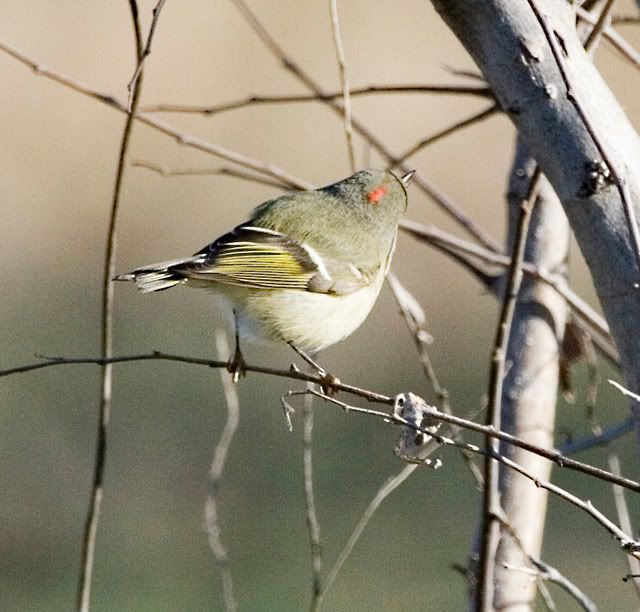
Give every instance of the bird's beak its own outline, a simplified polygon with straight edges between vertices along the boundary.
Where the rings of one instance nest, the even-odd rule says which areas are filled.
[[[417,170],[412,170],[407,173],[401,177],[401,181],[405,187],[406,188],[409,184],[416,171]]]

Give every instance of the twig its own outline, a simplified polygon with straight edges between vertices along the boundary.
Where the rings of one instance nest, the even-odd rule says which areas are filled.
[[[586,612],[598,612],[598,608],[595,604],[586,594],[554,567],[538,559],[532,559],[532,563],[536,566],[539,571],[539,575],[543,580],[547,580],[557,585],[570,595]]]
[[[542,480],[505,456],[493,455],[495,459],[533,481],[536,486],[544,488],[586,512],[590,515],[609,531],[612,536],[619,541],[624,551],[633,552],[638,548],[638,543],[635,542],[631,536],[627,534],[614,523],[598,510],[593,505],[590,500],[583,500],[550,482]]]
[[[628,506],[623,488],[613,484],[613,495],[618,519],[621,529],[627,533],[632,534],[633,530]],[[636,556],[628,555],[627,562],[630,576],[636,592],[640,597],[640,561]],[[610,445],[608,445],[607,459],[609,468],[612,473],[617,475],[621,475],[621,470],[619,458]]]
[[[529,563],[534,566],[535,570],[531,570],[533,575],[540,580],[546,580],[555,583],[568,593],[587,612],[597,612],[597,608],[591,599],[579,588],[555,568],[528,553],[518,533],[505,515],[501,514],[497,520],[501,523],[505,530],[518,546]],[[530,571],[523,568],[510,568],[522,571]],[[548,606],[550,609],[555,610],[555,607]]]
[[[279,180],[293,188],[302,189],[311,189],[313,185],[302,179],[286,172],[273,164],[254,159],[221,146],[206,141],[174,127],[148,114],[138,113],[133,115],[136,120],[174,139],[178,144],[199,150],[208,153]],[[0,42],[0,50],[32,69],[36,75],[43,76],[85,95],[123,113],[128,113],[126,105],[121,102],[111,95],[101,93],[90,87],[57,71],[47,67],[31,58],[11,45]]]
[[[618,192],[626,219],[637,268],[640,276],[640,234],[630,193],[628,183],[621,174],[600,137],[596,132],[584,108],[580,97],[575,95],[560,45],[547,16],[541,12],[535,0],[527,0],[539,23],[550,47],[559,72],[565,87],[565,93],[568,100],[572,105],[580,118],[585,128],[604,163],[611,178]]]
[[[353,174],[356,170],[356,165],[353,141],[353,130],[351,122],[351,108],[349,86],[344,50],[341,38],[339,20],[337,6],[337,0],[329,0],[333,38],[338,66],[342,93],[342,97],[344,128],[347,145],[348,155],[351,171]]]
[[[634,15],[613,15],[611,21],[612,25],[636,25],[640,24],[640,16]]]
[[[441,62],[441,66],[449,73],[454,76],[458,77],[462,77],[471,79],[487,84],[483,74],[476,70],[470,70],[466,69],[458,68],[445,62]]]
[[[328,574],[319,597],[319,608],[337,576],[365,529],[384,500],[388,497],[402,484],[406,481],[420,464],[416,462],[405,466],[400,472],[386,481],[376,493],[354,528],[334,564]],[[420,452],[418,458],[425,459],[440,447],[440,443],[432,439]],[[460,429],[455,426],[450,426],[453,433]],[[459,449],[465,455],[470,452],[464,448]],[[457,437],[456,441],[461,442]]]
[[[516,229],[511,263],[492,354],[486,424],[500,430],[501,422],[501,405],[506,356],[513,317],[522,278],[522,263],[524,259],[528,228],[532,210],[536,200],[541,174],[537,166],[531,179],[527,195],[520,205],[520,215]],[[475,593],[476,609],[486,611],[493,610],[495,558],[499,538],[500,526],[495,518],[500,513],[499,490],[499,472],[498,463],[486,457],[484,468],[484,484],[482,529],[479,553],[478,576]],[[493,438],[486,437],[486,448],[496,454],[499,449],[499,442]]]
[[[619,383],[611,379],[608,379],[609,384],[610,384],[615,388],[619,390],[623,395],[627,396],[640,403],[640,395],[637,394],[631,391]]]
[[[400,154],[397,158],[396,165],[400,165],[421,150],[458,131],[490,117],[500,111],[500,107],[494,103],[486,108],[445,128],[429,137],[422,140],[411,147],[405,152]]]
[[[237,170],[229,167],[209,168],[183,168],[175,169],[142,160],[135,160],[131,162],[133,166],[153,171],[165,177],[182,176],[200,176],[213,175],[228,176],[281,189],[291,189],[290,185],[284,182]]]
[[[356,525],[328,574],[318,598],[318,602],[317,610],[323,604],[325,597],[343,566],[372,517],[385,499],[396,489],[419,467],[418,464],[408,464],[398,474],[388,479],[377,492]]]
[[[423,370],[438,400],[439,409],[446,413],[450,413],[448,390],[441,386],[438,379],[427,350],[427,345],[430,341],[430,337],[424,328],[426,318],[420,305],[399,280],[391,270],[386,279],[415,344]],[[477,484],[482,485],[482,473],[471,454],[463,450],[461,452],[463,460],[474,478]],[[452,434],[456,440],[460,434],[460,428],[452,426]]]
[[[253,12],[249,9],[244,0],[231,0],[271,53],[282,63],[283,67],[290,72],[326,104],[342,117],[345,110],[340,103],[333,100],[325,99],[326,93],[294,60],[285,53],[283,49],[269,33]],[[482,244],[495,251],[499,250],[495,241],[484,231],[449,198],[433,185],[424,177],[417,173],[413,176],[413,183],[436,202],[443,209]],[[389,166],[397,166],[397,159],[380,139],[375,136],[362,122],[352,115],[352,123],[354,130],[360,134],[364,139],[386,159]],[[413,169],[401,164],[400,170],[406,172]]]
[[[89,505],[85,520],[82,544],[81,563],[76,598],[76,609],[87,612],[90,606],[92,580],[97,532],[104,490],[104,477],[107,448],[107,437],[112,401],[112,364],[104,362],[101,373],[101,395],[98,412],[98,426],[92,482]],[[101,357],[105,360],[112,357],[113,349],[114,288],[111,280],[115,274],[116,266],[118,216],[122,189],[126,167],[126,160],[135,111],[138,103],[142,80],[142,73],[132,93],[132,113],[127,116],[122,136],[108,225],[102,282],[101,317]],[[130,0],[129,3],[135,39],[136,58],[140,61],[142,50],[142,45],[137,4],[136,0]]]
[[[63,365],[100,365],[153,360],[170,361],[198,365],[213,368],[227,368],[229,362],[166,353],[155,351],[156,352],[110,357],[111,358],[91,357],[70,358],[38,355],[44,361],[0,370],[0,378],[16,374],[26,373],[45,368]],[[289,369],[280,369],[263,366],[246,365],[247,371],[318,384],[321,384],[327,380],[320,375],[304,373],[294,366]],[[392,397],[343,383],[337,380],[331,382],[335,389],[361,397],[371,402],[391,405],[395,402]]]
[[[603,34],[604,30],[608,27],[611,22],[611,13],[615,0],[608,0],[600,13],[594,26],[589,33],[584,43],[584,48],[587,52],[595,49],[599,42]]]
[[[221,530],[218,514],[218,494],[220,490],[221,481],[230,446],[239,424],[240,409],[237,388],[226,371],[221,369],[220,374],[227,410],[227,417],[221,434],[214,451],[208,478],[207,497],[205,504],[205,517],[209,546],[214,555],[222,576],[223,599],[225,608],[228,612],[238,610],[238,605],[234,593],[232,574],[229,564],[227,552],[221,538]],[[215,335],[217,352],[220,359],[227,360],[230,352],[225,333],[218,329]]]
[[[221,146],[206,141],[176,128],[145,113],[137,113],[136,120],[173,138],[181,145],[194,148],[275,178],[294,189],[310,189],[314,186],[306,181],[290,174],[272,164],[256,160]],[[39,76],[43,76],[85,95],[121,112],[127,112],[126,106],[111,95],[99,92],[81,82],[43,65],[7,43],[0,42],[0,50],[29,67]],[[414,183],[450,214],[453,218],[482,244],[495,251],[499,250],[496,243],[469,217],[459,209],[454,202],[422,176],[416,174],[413,179]],[[381,141],[376,138],[360,123],[353,120],[353,126],[369,144],[378,150],[389,162],[393,164],[394,158]],[[341,113],[341,106],[331,103],[339,94],[326,94],[322,92],[314,94],[313,99],[325,99],[336,111]],[[287,65],[290,60],[286,58],[281,60]]]
[[[603,33],[605,40],[611,44],[615,49],[619,51],[624,58],[637,68],[640,68],[640,53],[633,47],[614,29],[608,26],[604,28]],[[592,14],[580,7],[575,7],[576,15],[582,20],[594,25],[597,23],[597,20]]]
[[[387,284],[398,306],[416,347],[422,367],[424,373],[438,399],[440,410],[448,400],[448,392],[440,385],[426,348],[432,339],[425,328],[426,317],[420,305],[415,298],[404,286],[391,269],[386,278]]]
[[[628,507],[623,489],[616,485],[613,485],[613,495],[620,526],[626,533],[633,533],[632,524]],[[640,561],[637,557],[628,556],[627,560],[630,576],[637,594],[640,595]],[[610,471],[617,475],[621,475],[620,461],[611,444],[607,444],[607,458]],[[609,383],[619,390],[625,395],[632,398],[635,402],[640,402],[640,396],[628,390],[614,381],[609,380]]]
[[[596,435],[592,435],[568,441],[557,450],[566,456],[591,449],[598,446],[604,446],[624,435],[633,431],[634,425],[632,417],[629,417],[623,421],[604,430],[600,433]]]
[[[190,113],[195,114],[211,115],[240,109],[255,105],[260,105],[313,102],[337,100],[343,96],[343,91],[338,91],[319,94],[278,95],[253,95],[223,104],[205,106],[201,105],[162,104],[146,105],[140,108],[144,112]],[[349,90],[351,98],[369,95],[408,94],[446,94],[488,98],[493,98],[491,91],[486,85],[476,86],[442,85],[370,85]]]
[[[624,477],[617,477],[609,472],[582,462],[571,459],[557,450],[542,448],[500,430],[494,429],[476,422],[439,411],[435,408],[429,407],[429,418],[493,437],[501,441],[518,447],[546,458],[559,466],[586,474],[640,493],[640,483]],[[103,365],[109,363],[123,363],[152,360],[170,361],[198,365],[211,368],[226,368],[228,363],[224,361],[205,359],[159,352],[119,356],[106,359],[98,357],[67,358],[61,357],[43,357],[46,361],[0,370],[0,378],[11,375],[30,372],[45,368],[64,365]],[[275,368],[246,364],[246,371],[307,382],[321,385],[327,380],[321,375],[305,373],[294,367],[284,370]],[[337,390],[357,396],[373,403],[391,405],[395,404],[395,398],[335,380],[331,385]],[[358,412],[367,410],[350,406],[350,410]],[[377,416],[390,415],[382,412],[372,412]]]
[[[312,445],[313,439],[313,397],[310,393],[304,397],[303,420],[303,462],[306,517],[310,546],[312,569],[312,593],[310,610],[319,610],[319,600],[322,587],[322,547],[320,527],[316,511],[313,475],[313,449]]]
[[[607,322],[583,300],[570,289],[564,285],[556,275],[545,270],[540,269],[530,262],[524,262],[522,268],[524,273],[550,286],[555,290],[566,300],[574,313],[605,341],[594,339],[596,346],[607,359],[614,365],[619,367],[619,357],[617,351],[611,342]],[[421,240],[440,248],[447,253],[452,250],[467,254],[483,262],[505,268],[510,266],[511,258],[505,254],[495,252],[451,235],[438,228],[406,219],[400,223],[400,229]]]
[[[384,421],[410,427],[428,436],[441,445],[465,449],[492,459],[516,471],[533,482],[536,486],[541,487],[558,496],[587,513],[604,527],[619,542],[622,549],[631,554],[636,554],[640,548],[640,544],[609,519],[592,504],[590,500],[583,500],[554,484],[539,478],[534,474],[519,464],[495,451],[490,446],[483,449],[473,444],[461,443],[418,426],[398,416],[395,412],[389,413],[381,411],[349,405],[335,398],[323,394],[315,390],[307,390],[306,393],[310,393],[340,407],[347,413],[358,413],[380,418]],[[459,420],[459,418],[440,414],[433,408],[426,405],[428,418],[445,421],[452,419]],[[395,398],[397,402],[408,394],[401,394]],[[614,479],[613,475],[607,472],[611,478],[607,478],[611,483]],[[640,488],[640,483],[635,484]]]
[[[131,79],[127,85],[127,89],[129,93],[128,106],[129,113],[132,111],[132,105],[134,90],[139,77],[142,71],[144,62],[151,52],[151,45],[161,11],[164,5],[166,0],[159,0],[152,12],[152,20],[147,40],[141,55],[138,60],[137,66]]]

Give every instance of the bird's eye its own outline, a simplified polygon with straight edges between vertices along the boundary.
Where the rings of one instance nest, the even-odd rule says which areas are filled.
[[[388,190],[388,186],[383,185],[374,189],[367,194],[367,201],[373,205],[379,204],[381,200]]]

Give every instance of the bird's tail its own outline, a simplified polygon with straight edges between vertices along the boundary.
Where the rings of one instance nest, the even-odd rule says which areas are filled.
[[[126,274],[120,275],[113,278],[114,281],[135,281],[137,287],[141,292],[146,293],[165,290],[177,285],[183,283],[187,280],[185,276],[179,272],[176,268],[189,263],[197,258],[192,257],[181,259],[158,263],[140,267]]]

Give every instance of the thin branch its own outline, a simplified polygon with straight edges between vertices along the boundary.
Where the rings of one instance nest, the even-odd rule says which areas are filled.
[[[217,145],[178,129],[148,114],[138,113],[134,115],[135,120],[171,137],[179,144],[208,153],[279,180],[293,188],[300,189],[311,189],[313,185],[302,179],[286,172],[273,164],[254,159],[221,146]],[[126,105],[111,95],[101,93],[90,87],[57,71],[53,70],[34,60],[14,47],[0,41],[0,50],[32,69],[36,75],[43,76],[100,102],[123,113],[128,113]]]
[[[505,530],[518,546],[526,559],[535,569],[530,571],[540,581],[544,580],[552,582],[556,584],[576,600],[577,603],[587,612],[597,612],[597,608],[591,599],[580,589],[566,577],[555,568],[528,553],[519,535],[506,516],[503,514],[496,519],[501,523]],[[530,570],[523,568],[510,568],[519,571],[528,571]],[[550,609],[555,610],[555,607],[548,606]]]
[[[636,15],[613,15],[611,21],[612,25],[636,25],[640,24],[640,16]]]
[[[490,106],[464,119],[458,121],[452,125],[447,127],[427,138],[423,139],[411,147],[405,152],[399,155],[395,165],[400,165],[421,150],[460,130],[482,121],[492,116],[500,111],[500,107],[493,102]]]
[[[524,273],[550,286],[567,301],[575,315],[587,324],[589,328],[600,336],[594,342],[599,351],[615,366],[619,368],[619,356],[611,341],[608,325],[603,317],[596,312],[581,298],[561,282],[559,277],[549,271],[538,268],[530,262],[524,262],[522,268]],[[511,261],[510,257],[501,253],[497,253],[451,235],[436,227],[404,219],[400,225],[400,229],[425,242],[442,249],[448,254],[451,250],[466,254],[486,263],[508,269]]]
[[[343,117],[344,109],[340,103],[333,100],[325,99],[326,93],[294,60],[285,53],[283,49],[271,35],[243,0],[232,0],[233,4],[239,9],[245,19],[275,58],[281,62],[283,66],[339,115]],[[417,173],[413,176],[413,183],[436,202],[443,210],[453,218],[482,244],[495,251],[499,250],[498,244],[449,198],[433,185],[424,177]],[[397,166],[397,157],[391,153],[382,140],[378,138],[360,121],[352,114],[352,127],[385,158],[390,167]],[[413,170],[406,165],[400,165],[400,170],[404,172]]]
[[[341,37],[337,5],[337,0],[329,0],[333,38],[338,66],[342,93],[342,97],[344,128],[351,171],[353,174],[356,170],[356,165],[353,140],[353,129],[351,121],[351,108],[349,86],[344,50]]]
[[[598,609],[594,602],[578,587],[554,567],[538,559],[530,559],[539,571],[538,575],[541,579],[552,582],[560,587],[576,601],[582,608],[586,612],[598,612]]]
[[[322,605],[327,593],[330,589],[343,566],[369,522],[384,500],[396,489],[407,480],[407,478],[420,466],[417,464],[408,464],[398,474],[388,479],[379,489],[369,504],[353,530],[335,562],[329,572],[317,600],[318,605],[317,610]]]
[[[592,435],[568,441],[559,448],[560,452],[565,455],[571,455],[600,446],[605,446],[626,434],[632,432],[634,427],[634,422],[631,416],[627,419],[604,430],[600,433],[596,435]]]
[[[430,408],[429,416],[435,420],[451,424],[483,434],[524,449],[553,461],[556,465],[581,472],[609,482],[615,483],[636,492],[640,492],[640,483],[626,478],[619,478],[606,471],[572,459],[555,450],[551,450],[536,446],[500,430],[496,431],[490,427]],[[0,377],[32,371],[52,366],[85,364],[100,365],[107,363],[123,363],[148,360],[165,360],[199,365],[214,368],[227,368],[227,362],[156,352],[146,354],[128,355],[104,359],[97,357],[69,358],[57,357],[46,357],[47,361],[0,370]],[[325,378],[319,375],[306,374],[293,366],[288,371],[269,367],[246,365],[247,371],[259,373],[319,384],[326,382]],[[390,405],[394,403],[394,398],[337,381],[331,383],[336,390],[346,392],[371,402]]]
[[[218,494],[220,490],[222,477],[231,443],[239,424],[240,408],[236,386],[227,372],[221,369],[220,374],[227,410],[227,417],[221,434],[214,451],[211,465],[208,476],[207,497],[205,504],[205,519],[209,545],[219,567],[222,579],[223,598],[225,609],[229,612],[238,610],[238,604],[234,594],[232,574],[229,564],[227,552],[221,538],[221,530],[218,513]],[[230,352],[225,333],[218,329],[215,335],[216,348],[219,358],[227,361]]]
[[[628,507],[623,489],[616,485],[613,485],[613,495],[619,522],[622,529],[628,533],[633,533],[632,524]],[[629,556],[627,560],[629,569],[629,575],[632,579],[633,584],[637,594],[640,595],[640,560],[635,557]],[[617,453],[615,453],[611,444],[607,444],[607,456],[609,468],[611,472],[617,475],[621,474],[620,462]],[[631,398],[636,402],[640,402],[640,396],[632,392],[613,380],[607,381],[616,388],[624,395]],[[599,431],[596,433],[603,433]]]
[[[438,406],[443,410],[448,401],[448,392],[440,385],[426,348],[432,339],[425,328],[426,317],[420,305],[415,298],[400,281],[391,269],[386,278],[387,284],[398,306],[416,347],[422,368],[425,375],[438,399]]]
[[[628,183],[620,172],[601,138],[595,131],[594,127],[587,114],[580,97],[575,95],[562,50],[547,16],[538,7],[536,0],[527,0],[530,7],[532,9],[550,47],[565,88],[565,94],[577,113],[606,167],[607,177],[611,179],[618,192],[626,219],[638,271],[640,276],[640,234],[630,193]]]
[[[608,26],[604,28],[603,33],[605,40],[611,44],[616,50],[620,52],[622,56],[637,68],[640,68],[640,53],[633,47],[614,29]],[[576,15],[582,20],[594,25],[597,23],[597,19],[592,14],[580,7],[575,7]]]
[[[454,76],[467,78],[484,83],[486,86],[486,81],[483,74],[477,70],[473,70],[458,68],[445,62],[441,62],[442,67],[449,73]]]
[[[613,496],[619,523],[622,530],[630,534],[634,532],[624,491],[621,487],[613,484]],[[627,560],[630,575],[637,595],[640,596],[640,561],[636,556],[628,555]],[[609,468],[612,473],[617,475],[621,475],[621,468],[618,455],[614,452],[612,447],[608,445],[607,459]]]
[[[290,174],[272,164],[259,161],[189,134],[153,117],[149,114],[139,113],[134,117],[138,121],[175,139],[178,144],[194,148],[275,178],[295,189],[310,189],[314,186],[306,181]],[[0,50],[32,69],[36,75],[43,76],[85,95],[121,112],[127,113],[127,107],[112,95],[99,92],[81,82],[43,65],[7,43],[0,42]],[[482,244],[495,251],[499,250],[497,244],[458,207],[454,202],[422,176],[416,174],[412,181],[426,193]],[[366,141],[383,155],[391,164],[395,158],[378,138],[360,123],[354,120],[353,125]],[[341,106],[331,102],[334,94],[316,93],[313,99],[326,97],[327,101],[337,112],[342,113]],[[286,58],[281,60],[288,66],[290,61]],[[400,168],[408,172],[409,167]]]
[[[445,412],[449,412],[448,399],[448,391],[440,385],[425,346],[429,342],[430,337],[424,328],[426,318],[422,309],[417,301],[400,282],[393,272],[388,272],[387,283],[400,309],[409,330],[414,340],[425,375],[438,399],[439,407]],[[418,466],[418,462],[406,466],[397,474],[386,481],[377,492],[363,513],[329,572],[326,580],[318,596],[317,609],[321,607],[325,597],[365,529],[384,500],[409,478]],[[483,477],[467,450],[461,449],[463,456],[476,480]],[[425,458],[437,449],[438,445],[433,443],[427,445],[420,454],[419,459]],[[453,435],[458,435],[460,428],[452,425]]]
[[[318,94],[279,95],[253,95],[223,104],[206,106],[198,105],[163,104],[145,105],[140,109],[144,112],[159,112],[213,115],[257,105],[263,105],[293,103],[300,103],[337,100],[343,96],[343,91],[337,91]],[[486,85],[472,86],[448,85],[370,85],[349,90],[351,98],[370,95],[407,94],[444,94],[459,95],[485,98],[493,98],[491,91]]]
[[[509,467],[531,480],[536,486],[544,488],[586,512],[602,525],[614,538],[620,542],[621,546],[625,551],[634,552],[638,547],[638,543],[635,542],[631,536],[627,534],[622,530],[595,507],[590,500],[584,500],[570,493],[558,486],[548,481],[541,480],[521,466],[504,456],[495,455],[494,458]]]
[[[142,168],[153,171],[165,177],[188,176],[204,176],[211,175],[228,176],[280,189],[291,189],[290,185],[281,181],[272,179],[227,167],[211,168],[171,168],[142,160],[133,160],[131,166]]]
[[[441,386],[428,353],[427,346],[431,339],[424,327],[426,318],[420,305],[412,294],[407,290],[394,273],[390,271],[387,276],[387,283],[399,308],[407,327],[413,338],[424,373],[432,388],[438,400],[438,408],[445,413],[450,413],[449,398],[448,390]],[[466,451],[461,450],[462,458],[477,484],[482,487],[482,473],[471,454]],[[452,435],[456,440],[460,434],[460,428],[451,425]]]
[[[310,546],[312,569],[312,585],[311,610],[318,610],[320,595],[322,587],[322,546],[320,526],[317,516],[314,491],[313,470],[313,427],[314,423],[313,406],[313,396],[309,394],[304,397],[303,420],[303,464],[306,517]]]
[[[607,1],[600,14],[594,26],[589,33],[584,43],[584,47],[585,51],[595,50],[602,36],[604,31],[611,24],[611,13],[615,0],[607,0]]]
[[[554,462],[557,466],[577,471],[640,493],[640,483],[624,477],[618,477],[605,470],[567,457],[557,450],[542,448],[500,430],[466,419],[442,412],[433,407],[427,406],[429,419],[446,423],[496,438],[501,441],[524,449]],[[30,372],[45,368],[64,365],[100,365],[154,360],[178,362],[213,368],[227,368],[228,362],[158,352],[118,356],[105,359],[98,357],[67,358],[63,357],[42,357],[45,361],[0,370],[0,378],[11,375]],[[287,370],[247,364],[246,371],[307,382],[319,385],[326,383],[326,378],[317,374],[308,374],[293,366]],[[364,399],[369,402],[394,406],[396,398],[334,380],[331,385],[335,389]],[[350,406],[349,410],[356,412],[367,411],[364,409]],[[372,412],[378,416],[385,415],[389,417],[388,413]],[[430,432],[426,432],[429,436],[434,437]]]
[[[443,446],[449,446],[466,449],[492,459],[516,471],[533,482],[536,486],[541,487],[560,497],[588,514],[598,522],[619,542],[622,549],[631,554],[636,554],[640,548],[640,544],[609,519],[592,504],[590,500],[581,499],[562,488],[550,482],[539,478],[534,474],[519,464],[489,447],[483,449],[473,444],[459,442],[423,428],[398,416],[395,411],[391,413],[349,405],[333,397],[328,396],[314,390],[307,390],[306,393],[310,393],[340,407],[347,413],[358,413],[380,418],[384,421],[409,427],[424,434]],[[436,410],[424,404],[427,417],[445,421],[452,417],[441,414],[435,418]],[[396,397],[397,401],[412,394],[401,394]]]
[[[133,75],[130,81],[127,85],[127,89],[129,93],[128,106],[129,113],[133,110],[132,107],[133,96],[136,84],[142,71],[144,62],[151,52],[151,46],[160,14],[166,0],[159,0],[152,12],[152,20],[147,40],[141,55],[138,60],[137,66]]]
[[[522,278],[522,265],[524,258],[529,222],[540,183],[541,171],[537,166],[531,179],[527,195],[520,205],[520,215],[516,229],[510,268],[503,302],[498,323],[491,362],[488,405],[486,423],[496,429],[501,429],[501,405],[506,356],[513,317]],[[482,529],[479,553],[478,576],[475,593],[475,605],[477,610],[489,611],[493,609],[495,559],[500,533],[500,526],[495,517],[500,513],[499,490],[499,469],[496,461],[486,458],[484,468],[484,487]],[[499,449],[498,441],[493,438],[486,437],[486,448],[496,454]]]
[[[227,368],[229,362],[178,355],[155,351],[156,352],[110,357],[111,358],[91,357],[69,358],[38,355],[44,361],[0,370],[0,378],[11,375],[30,372],[41,369],[63,365],[99,365],[154,360],[178,362],[203,366],[211,368]],[[247,372],[253,372],[317,384],[321,384],[327,380],[319,375],[305,373],[293,365],[288,369],[280,369],[263,366],[246,365]],[[343,383],[337,380],[332,382],[332,386],[337,390],[358,396],[371,402],[392,405],[394,401],[392,397]]]
[[[81,557],[81,564],[77,588],[76,601],[77,610],[88,612],[90,606],[91,592],[97,532],[104,490],[104,478],[109,424],[112,400],[112,365],[105,362],[101,369],[101,394],[98,412],[98,427],[90,499],[85,521]],[[135,112],[139,99],[142,82],[141,74],[132,93],[132,113],[127,116],[122,136],[110,210],[102,279],[101,320],[101,357],[105,360],[113,356],[114,287],[111,280],[116,273],[117,234],[121,196],[127,162],[127,155]],[[135,40],[136,57],[140,62],[142,46],[137,4],[136,0],[129,1]]]
[[[640,395],[637,394],[631,391],[619,383],[611,379],[608,379],[609,384],[610,384],[624,395],[640,403]]]

